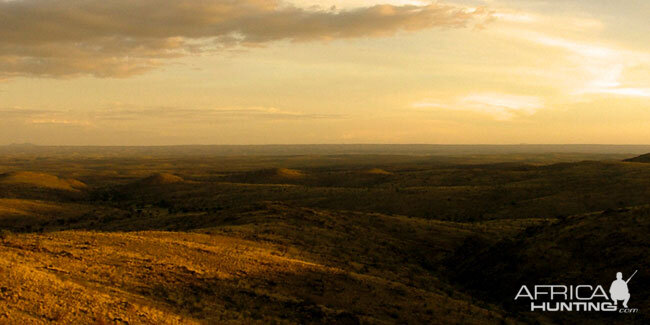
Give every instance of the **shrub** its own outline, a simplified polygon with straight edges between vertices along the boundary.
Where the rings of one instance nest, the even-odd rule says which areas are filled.
[[[10,238],[13,234],[10,230],[6,229],[2,229],[1,231],[0,229],[0,239],[2,240],[6,240]]]

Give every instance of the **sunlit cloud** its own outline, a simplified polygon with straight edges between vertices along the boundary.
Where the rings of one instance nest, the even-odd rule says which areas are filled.
[[[598,31],[603,27],[601,22],[593,19],[587,19],[567,18],[566,24],[555,23],[562,28],[549,28],[550,18],[518,19],[522,17],[529,17],[525,15],[514,15],[495,13],[495,18],[517,23],[514,27],[501,28],[500,32],[505,35],[514,39],[564,51],[564,65],[555,62],[554,73],[560,81],[557,86],[562,86],[567,94],[572,96],[590,94],[612,94],[624,96],[647,96],[648,84],[631,84],[625,81],[624,75],[627,69],[640,65],[646,66],[650,65],[650,53],[631,50],[608,44],[585,41],[576,37],[558,36],[547,30],[555,30],[570,29],[575,27],[593,31]]]
[[[630,87],[623,87],[624,82],[623,77],[624,72],[627,67],[638,64],[640,60],[650,64],[649,55],[645,53],[636,53],[627,50],[589,44],[558,38],[554,38],[543,35],[539,35],[541,36],[530,38],[534,41],[549,46],[562,48],[566,50],[570,53],[570,59],[576,66],[581,68],[585,77],[582,85],[577,85],[573,92],[575,94],[614,94],[630,96],[645,96],[644,88]]]
[[[533,96],[528,96],[497,93],[472,93],[447,102],[427,100],[414,103],[411,107],[422,109],[443,109],[475,112],[488,115],[497,120],[510,120],[518,116],[527,116],[533,114],[544,107],[543,99]]]
[[[0,115],[7,120],[14,120],[36,125],[67,125],[86,126],[99,124],[129,122],[141,122],[145,120],[149,123],[167,122],[196,124],[238,120],[254,122],[259,121],[315,120],[334,119],[343,119],[347,116],[336,114],[327,114],[309,113],[280,109],[272,107],[243,107],[221,108],[196,108],[164,106],[158,107],[145,107],[121,103],[114,103],[103,109],[98,109],[90,111],[81,110],[77,111],[24,109],[19,107],[11,108],[0,108]]]
[[[605,26],[602,21],[588,16],[578,16],[573,14],[546,15],[538,13],[512,9],[507,7],[500,7],[494,3],[489,6],[495,12],[490,16],[493,20],[514,25],[518,25],[517,28],[540,29],[547,30],[551,29],[563,32],[588,32],[601,31]]]
[[[235,47],[256,47],[275,41],[286,40],[296,42],[390,36],[401,31],[409,32],[438,27],[457,28],[483,24],[490,14],[487,10],[468,10],[464,7],[437,3],[404,2],[396,5],[377,5],[339,10],[299,7],[277,0],[218,0],[212,1],[190,0],[186,1],[166,0],[115,0],[111,1],[97,0],[75,1],[23,0],[19,1],[0,1],[0,15],[2,19],[0,31],[0,78],[24,76],[68,77],[82,75],[92,75],[98,77],[124,77],[142,73],[162,65],[171,59],[223,50]]]
[[[7,143],[29,134],[56,143],[98,142],[128,144],[135,140],[139,143],[274,143],[338,141],[336,134],[354,134],[350,141],[366,142],[431,141],[460,143],[522,141],[534,142],[593,141],[640,142],[650,134],[642,123],[650,117],[650,53],[641,12],[648,6],[637,1],[606,7],[601,1],[481,0],[320,0],[136,0],[21,0],[0,2],[0,141]],[[615,130],[634,129],[634,138]],[[606,123],[610,131],[598,133]],[[485,31],[474,30],[487,23]],[[107,104],[119,100],[128,104]]]
[[[77,120],[57,119],[34,119],[29,121],[29,123],[33,124],[42,125],[56,125],[77,126],[87,126],[91,125],[91,122],[82,120]]]
[[[600,92],[605,93],[624,96],[646,97],[650,97],[650,88],[614,88],[610,89],[601,89]]]
[[[497,12],[492,15],[494,19],[502,21],[520,23],[531,23],[539,21],[538,17],[527,13],[504,12]]]

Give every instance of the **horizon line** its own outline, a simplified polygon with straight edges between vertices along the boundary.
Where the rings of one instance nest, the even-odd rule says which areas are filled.
[[[458,144],[448,143],[277,143],[261,144],[257,143],[245,144],[154,144],[138,145],[102,144],[38,144],[26,142],[27,143],[18,143],[0,144],[0,147],[58,147],[198,147],[221,146],[233,146],[231,147],[244,146],[650,146],[650,143],[644,144],[619,144],[597,143],[507,143],[503,144],[495,143],[462,143]]]

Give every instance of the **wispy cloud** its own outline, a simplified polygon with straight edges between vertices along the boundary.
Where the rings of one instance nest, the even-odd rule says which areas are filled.
[[[543,101],[539,97],[497,93],[473,93],[448,101],[442,101],[428,100],[417,102],[412,104],[412,108],[425,109],[445,109],[452,110],[469,111],[486,114],[497,120],[510,120],[517,116],[524,116],[531,115],[544,107]]]
[[[435,3],[423,5],[380,5],[342,10],[297,7],[277,0],[216,0],[212,1],[194,0],[179,1],[173,0],[94,0],[76,1],[23,0],[19,1],[0,1],[0,77],[31,76],[66,77],[80,75],[91,75],[99,77],[123,77],[141,73],[159,66],[169,59],[209,52],[235,46],[259,46],[273,41],[286,40],[297,42],[351,38],[389,36],[401,31],[414,31],[437,27],[458,28],[474,24],[482,24],[491,14],[486,10],[478,9],[469,10],[465,7]]]
[[[92,118],[98,120],[167,120],[189,122],[193,121],[200,122],[228,119],[269,120],[297,120],[320,119],[334,119],[345,118],[341,115],[331,114],[321,114],[298,112],[279,109],[271,107],[218,108],[195,108],[173,107],[139,107],[131,105],[118,103],[113,105],[107,109],[93,112]]]
[[[554,26],[556,30],[560,30],[566,32],[585,32],[600,31],[606,27],[600,20],[588,17],[578,17],[575,15],[554,15],[552,16],[519,10],[515,10],[507,8],[494,8],[495,12],[491,16],[493,20],[520,25],[527,25],[530,27],[541,27],[546,29]]]
[[[28,109],[20,107],[0,107],[0,115],[5,119],[10,119],[17,118],[21,119],[28,118],[35,118],[41,116],[45,116],[59,113],[58,111],[37,109]]]
[[[0,115],[7,120],[14,120],[36,125],[89,126],[105,123],[124,122],[131,121],[153,123],[167,122],[191,124],[211,123],[223,121],[241,120],[248,121],[272,121],[295,120],[340,119],[347,118],[343,115],[310,113],[286,110],[270,107],[216,108],[191,108],[167,106],[163,107],[143,107],[135,105],[120,103],[114,103],[102,109],[76,111],[27,109],[18,107],[10,108],[0,108]]]
[[[28,121],[29,123],[39,125],[56,125],[77,126],[90,126],[91,124],[89,121],[83,120],[56,119],[49,118],[51,119],[33,119]]]
[[[642,64],[650,64],[650,53],[644,53],[603,45],[591,44],[560,37],[556,37],[541,33],[528,32],[523,34],[522,38],[545,46],[559,48],[568,52],[568,60],[580,70],[581,75],[571,77],[581,82],[573,90],[573,94],[613,94],[625,96],[650,96],[649,88],[642,85],[624,85],[623,76],[626,68]]]
[[[599,90],[600,93],[607,93],[617,95],[625,96],[644,97],[650,97],[650,88],[624,88],[616,87],[618,88],[600,89]]]
[[[74,112],[61,110],[37,109],[18,107],[10,107],[8,108],[0,108],[0,115],[4,120],[11,121],[18,121],[22,123],[37,125],[51,125],[74,126],[90,126],[91,122],[86,119],[79,118],[79,114]]]
[[[594,41],[601,32],[607,28],[604,23],[594,18],[557,15],[545,15],[534,13],[504,9],[499,9],[493,16],[496,20],[504,22],[505,25],[493,28],[493,32],[499,33],[517,41],[522,41],[564,52],[564,58],[551,63],[545,70],[552,70],[560,81],[557,85],[565,88],[569,95],[602,94],[625,96],[645,97],[650,96],[650,85],[636,82],[629,82],[625,80],[626,71],[632,67],[643,66],[650,66],[650,53],[646,51],[632,50],[616,45],[612,42]],[[564,66],[558,67],[560,61],[564,61]]]

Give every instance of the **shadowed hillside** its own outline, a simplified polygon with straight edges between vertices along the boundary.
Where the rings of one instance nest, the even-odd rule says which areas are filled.
[[[627,159],[624,161],[631,162],[637,162],[646,163],[650,163],[650,153],[642,155],[640,155],[640,156],[628,159]]]
[[[487,301],[502,302],[510,310],[526,310],[518,305],[513,300],[521,284],[599,284],[608,289],[617,272],[623,272],[627,277],[636,270],[640,271],[629,284],[632,297],[629,305],[644,311],[650,309],[650,293],[644,289],[650,281],[650,255],[648,255],[648,235],[650,231],[650,206],[636,208],[612,210],[564,218],[555,224],[531,227],[517,236],[505,239],[493,245],[487,244],[483,241],[475,238],[468,240],[447,263],[455,280],[466,288]],[[626,323],[638,320],[647,324],[650,318],[644,313],[623,318],[616,314],[604,319],[602,314],[586,315],[591,317],[590,323]],[[557,322],[564,323],[576,322],[575,314],[554,314]],[[481,278],[476,277],[476,270],[481,270]]]

